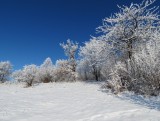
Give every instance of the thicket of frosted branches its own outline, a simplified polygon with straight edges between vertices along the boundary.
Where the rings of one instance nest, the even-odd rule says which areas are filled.
[[[136,93],[149,95],[153,95],[155,96],[160,94],[160,20],[158,10],[160,9],[152,4],[156,2],[155,0],[148,0],[143,2],[140,4],[133,4],[133,3],[129,6],[118,6],[120,11],[116,13],[109,17],[103,19],[103,25],[97,28],[98,32],[102,33],[101,36],[92,38],[89,42],[86,42],[84,46],[80,48],[79,54],[81,58],[77,68],[78,73],[82,80],[105,80],[106,82],[104,87],[109,88],[115,93],[117,93],[125,90],[132,91]]]
[[[57,82],[70,81],[72,82],[76,80],[77,76],[76,69],[75,70],[77,63],[75,57],[76,52],[78,48],[78,44],[77,43],[73,43],[71,40],[67,40],[67,43],[65,44],[60,44],[64,50],[66,55],[68,56],[68,60],[57,60],[56,64],[55,65],[53,64],[51,59],[49,58],[48,58],[44,61],[42,65],[38,66],[34,65],[28,65],[24,66],[24,68],[20,70],[13,72],[12,77],[13,77],[15,81],[20,82],[25,82],[27,87],[29,87],[36,83],[42,83]]]
[[[76,57],[78,48],[78,44],[71,41],[72,40],[67,40],[67,43],[60,44],[64,50],[65,54],[69,58],[66,60],[57,60],[56,64],[53,64],[51,59],[47,58],[41,66],[32,65],[24,66],[24,68],[13,73],[12,76],[16,81],[21,82],[25,82],[27,86],[31,86],[35,83],[42,83],[68,81],[72,81],[81,80],[86,81],[90,80],[101,81],[105,81],[106,83],[104,87],[110,88],[114,93],[117,93],[125,90],[134,92],[139,94],[152,95],[156,96],[160,94],[160,20],[158,12],[159,8],[152,5],[157,2],[154,0],[146,0],[139,4],[133,4],[133,3],[129,6],[119,6],[119,11],[111,16],[103,19],[103,25],[97,28],[97,32],[101,32],[101,35],[97,37],[92,37],[89,41],[84,43],[84,45],[79,48],[78,59]],[[0,81],[5,82],[8,78],[11,73],[12,65],[8,62],[0,62]]]
[[[160,24],[159,14],[157,13],[158,7],[151,7],[156,0],[151,0],[149,1],[145,1],[140,4],[131,4],[128,8],[127,6],[119,7],[120,11],[109,18],[104,18],[104,24],[97,29],[103,32],[102,38],[108,43],[112,45],[112,49],[115,53],[116,58],[116,62],[114,66],[110,70],[109,78],[106,83],[107,83],[107,87],[111,88],[115,93],[125,90],[133,91],[137,93],[151,95],[158,95],[160,92],[160,68],[159,64],[160,58],[160,27],[159,22]]]

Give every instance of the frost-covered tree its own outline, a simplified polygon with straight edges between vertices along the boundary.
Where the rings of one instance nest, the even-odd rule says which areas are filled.
[[[111,88],[115,93],[125,90],[132,91],[136,93],[150,95],[156,95],[160,94],[160,65],[159,67],[160,59],[160,20],[158,11],[158,7],[151,7],[156,0],[147,0],[139,4],[134,4],[132,3],[129,7],[125,6],[119,7],[120,11],[109,18],[105,18],[103,21],[103,26],[99,27],[98,30],[104,33],[100,38],[111,46],[112,50],[117,56],[116,63],[112,69],[107,82],[107,87]]]
[[[12,64],[8,61],[4,61],[6,62],[0,62],[0,82],[4,82],[7,81],[11,73],[12,69]]]
[[[89,62],[86,60],[82,58],[82,59],[79,60],[77,67],[78,79],[84,81],[91,80],[95,80],[95,76],[93,74],[92,69]]]
[[[36,78],[38,70],[38,67],[37,66],[32,64],[32,65],[23,66],[25,67],[21,70],[19,70],[13,73],[13,78],[18,81],[20,82],[24,82],[28,85],[25,86],[29,87],[33,85],[33,83],[35,83],[37,81]]]
[[[78,43],[75,43],[69,39],[68,39],[66,44],[63,44],[65,43],[60,44],[63,49],[64,49],[66,56],[68,56],[68,59],[70,60],[68,60],[72,70],[74,73],[76,70],[76,64],[77,66],[76,60],[76,56],[75,58],[76,54],[76,53],[78,49]]]
[[[56,65],[54,73],[54,79],[52,79],[56,82],[59,82],[57,81],[61,82],[65,81],[70,82],[71,80],[71,82],[76,80],[76,74],[77,76],[76,72],[73,72],[72,68],[69,63],[68,60],[57,60],[56,63]]]
[[[46,83],[54,81],[53,80],[55,68],[52,62],[51,58],[47,58],[39,68],[38,70],[37,79],[38,80],[41,82]]]
[[[117,51],[123,55],[123,57],[131,59],[134,52],[136,52],[139,46],[140,45],[145,43],[150,40],[152,40],[153,36],[152,36],[155,31],[159,28],[159,25],[160,21],[158,11],[157,13],[158,7],[151,7],[156,0],[147,0],[145,1],[144,1],[140,4],[134,4],[132,3],[129,7],[127,6],[123,6],[121,7],[119,6],[120,11],[112,16],[103,20],[103,25],[99,27],[98,28],[97,30],[104,33],[103,37],[107,40],[106,41],[113,45],[114,49],[113,49],[116,53]]]
[[[85,45],[82,47],[80,47],[80,51],[79,54],[81,58],[81,61],[78,68],[80,69],[81,67],[86,70],[86,69],[91,71],[88,72],[91,72],[94,76],[96,81],[100,80],[101,74],[101,70],[103,65],[109,60],[110,52],[110,46],[108,46],[108,44],[104,41],[98,40],[98,39],[94,37],[95,38],[92,38],[89,42],[85,42]],[[83,65],[81,64],[85,64],[85,65]],[[88,64],[87,66],[86,63]],[[83,67],[86,66],[85,68]]]

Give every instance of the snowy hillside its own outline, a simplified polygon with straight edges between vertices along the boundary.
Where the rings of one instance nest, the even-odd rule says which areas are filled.
[[[137,103],[132,100],[126,99],[128,97],[119,96],[115,96],[109,93],[104,93],[106,92],[101,91],[98,84],[94,84],[77,82],[75,83],[61,83],[41,84],[41,85],[29,88],[24,88],[20,84],[19,86],[13,85],[0,85],[0,121],[160,121],[160,113],[159,109],[150,109],[154,106],[143,106],[148,103],[144,101],[144,105]]]

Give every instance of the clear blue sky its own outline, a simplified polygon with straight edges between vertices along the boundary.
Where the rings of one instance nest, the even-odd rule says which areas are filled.
[[[64,42],[69,38],[74,41],[78,41],[81,45],[84,41],[89,41],[90,35],[95,35],[95,28],[102,24],[102,19],[111,15],[116,11],[118,11],[117,4],[122,5],[128,5],[132,2],[141,2],[141,0],[81,0],[0,0],[0,61],[9,60],[14,65],[14,69],[19,69],[28,64],[35,64],[40,65],[46,57],[51,57],[54,63],[56,59],[61,59],[65,58],[62,48],[59,45],[59,43]],[[160,5],[160,1],[157,0],[156,5]]]

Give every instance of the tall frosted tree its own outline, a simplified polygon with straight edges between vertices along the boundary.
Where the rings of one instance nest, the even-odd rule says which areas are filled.
[[[76,70],[76,64],[77,66],[76,60],[76,56],[75,58],[76,54],[76,53],[78,49],[78,43],[75,43],[69,39],[68,39],[66,44],[62,43],[60,44],[63,49],[64,49],[66,56],[68,56],[70,67],[71,65],[71,69],[74,73]]]
[[[119,7],[120,11],[112,16],[103,20],[103,26],[98,27],[98,31],[103,32],[103,35],[99,37],[111,46],[113,51],[117,56],[118,60],[112,69],[109,80],[107,81],[108,85],[112,89],[117,92],[122,91],[127,89],[127,90],[142,94],[152,95],[156,95],[160,94],[160,75],[159,77],[160,72],[159,63],[160,57],[159,53],[160,47],[159,45],[160,41],[160,16],[158,12],[158,7],[152,5],[157,1],[155,0],[146,0],[139,4],[134,4],[132,3],[129,7],[125,6]]]
[[[153,36],[153,33],[159,29],[160,20],[159,17],[157,10],[158,10],[158,7],[152,7],[153,3],[157,0],[147,0],[145,1],[144,1],[140,4],[134,4],[132,3],[129,7],[127,6],[121,6],[123,7],[118,6],[120,10],[118,13],[116,13],[112,16],[103,20],[103,25],[97,28],[97,30],[104,33],[104,37],[107,42],[113,45],[114,49],[112,50],[118,50],[115,52],[119,51],[125,58],[127,58],[131,59],[133,54],[139,49],[139,45],[143,44],[150,40],[152,40]]]

